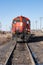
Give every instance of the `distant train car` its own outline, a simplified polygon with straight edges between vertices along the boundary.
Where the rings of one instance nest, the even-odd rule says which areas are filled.
[[[21,16],[17,16],[19,17],[14,18],[12,22],[12,37],[18,36],[25,39],[25,40],[29,38],[31,34],[30,29],[30,19],[26,18],[28,17]]]

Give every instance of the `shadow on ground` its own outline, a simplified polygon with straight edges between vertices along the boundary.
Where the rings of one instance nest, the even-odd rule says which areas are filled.
[[[34,42],[38,42],[43,41],[43,36],[32,36],[32,37],[29,42],[33,43]]]
[[[17,41],[17,43],[29,43],[38,42],[43,41],[43,36],[36,36],[33,34],[32,33],[30,40],[28,38],[28,41]]]

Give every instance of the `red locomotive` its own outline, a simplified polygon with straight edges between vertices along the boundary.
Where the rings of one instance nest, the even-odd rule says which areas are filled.
[[[30,37],[30,21],[27,17],[21,16],[17,16],[19,17],[14,18],[12,22],[12,34],[13,38],[15,35],[20,35],[18,36],[22,37],[26,39]]]

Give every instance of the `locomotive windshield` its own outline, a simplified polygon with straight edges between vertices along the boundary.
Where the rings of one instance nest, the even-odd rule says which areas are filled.
[[[13,20],[13,23],[20,22],[20,20]]]
[[[20,18],[18,17],[17,16],[16,22],[20,22]]]
[[[16,22],[20,22],[20,20],[16,20]]]
[[[20,19],[18,18],[15,20],[13,20],[13,23],[20,22]]]

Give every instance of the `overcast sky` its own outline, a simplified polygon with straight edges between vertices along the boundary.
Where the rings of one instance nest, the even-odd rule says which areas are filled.
[[[41,28],[43,28],[43,0],[0,0],[0,22],[1,22],[0,26],[2,30],[10,30],[11,26],[12,20],[14,17],[22,15],[27,17],[30,18],[31,22],[31,29],[34,29],[32,28],[37,29],[35,28],[39,29],[40,29],[40,17],[42,17],[41,20],[41,26],[42,24]],[[38,24],[36,24],[36,23],[37,23]],[[37,25],[37,28],[36,26]]]

